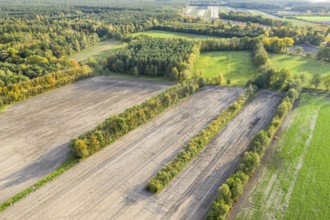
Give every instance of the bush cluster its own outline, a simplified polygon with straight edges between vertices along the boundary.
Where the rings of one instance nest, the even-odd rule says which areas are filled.
[[[127,109],[122,113],[110,117],[93,129],[70,141],[69,147],[75,155],[80,158],[85,158],[91,155],[115,141],[132,130],[143,124],[157,115],[172,105],[176,104],[177,102],[195,92],[199,88],[199,84],[195,80],[185,81],[170,87],[166,90],[140,104]]]
[[[225,219],[231,208],[233,204],[237,201],[239,197],[243,192],[245,186],[249,179],[254,173],[260,162],[260,161],[275,135],[282,123],[285,117],[292,107],[299,94],[298,91],[292,88],[287,93],[285,97],[280,104],[277,109],[274,115],[272,120],[266,130],[262,130],[257,133],[250,143],[248,151],[244,153],[243,157],[239,165],[238,170],[227,179],[224,184],[220,186],[217,197],[213,203],[207,217],[208,220],[213,220]]]
[[[195,158],[198,154],[215,136],[240,110],[254,93],[254,89],[251,87],[247,92],[239,96],[238,100],[235,101],[214,120],[203,130],[189,141],[187,145],[179,152],[175,158],[168,163],[151,179],[149,181],[146,187],[147,190],[153,193],[158,193],[179,173],[189,162]]]
[[[92,70],[86,65],[82,66],[79,66],[75,68],[67,70],[60,71],[50,74],[35,78],[31,80],[19,82],[14,84],[9,84],[8,86],[4,86],[0,87],[0,108],[4,106],[9,105],[14,103],[34,96],[53,89],[60,87],[91,76],[93,75]]]

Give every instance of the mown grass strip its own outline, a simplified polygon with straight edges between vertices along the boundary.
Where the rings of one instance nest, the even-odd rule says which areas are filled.
[[[189,141],[187,145],[178,153],[176,157],[165,165],[154,177],[150,179],[146,187],[147,190],[153,193],[158,193],[165,188],[168,183],[185,167],[196,157],[199,153],[216,135],[242,108],[255,93],[252,87],[239,97],[235,102],[231,103],[229,107],[225,110],[203,130]]]
[[[263,157],[265,151],[269,146],[272,140],[275,136],[283,121],[285,117],[292,107],[295,101],[298,97],[298,92],[294,89],[290,89],[285,97],[277,108],[276,112],[272,120],[266,130],[260,130],[255,136],[252,140],[249,146],[249,150],[245,152],[238,168],[236,172],[229,177],[225,182],[219,189],[218,194],[215,200],[212,204],[211,208],[207,216],[207,220],[214,220],[225,219],[229,213],[234,203],[238,200],[239,196],[243,193],[244,188],[247,183],[249,179],[254,173],[257,167],[259,166],[261,158]]]
[[[10,198],[4,202],[0,205],[0,212],[4,211],[6,209],[25,197],[29,195],[31,193],[35,191],[47,183],[53,180],[68,170],[79,162],[79,160],[75,157],[71,155],[59,166],[59,167],[47,176],[37,182],[29,187]]]

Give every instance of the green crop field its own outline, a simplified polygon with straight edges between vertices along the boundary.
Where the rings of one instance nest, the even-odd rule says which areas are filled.
[[[217,76],[222,73],[225,79],[225,80],[230,79],[234,85],[245,86],[248,80],[257,76],[257,72],[253,64],[250,52],[244,51],[223,51],[219,52],[209,52],[200,54],[200,55],[194,66],[194,70],[203,70],[206,78],[212,78]]]
[[[199,35],[183,33],[170,32],[166,31],[150,30],[152,31],[141,32],[133,34],[130,36],[135,36],[144,35],[156,38],[181,38],[198,39],[215,38],[215,37],[203,35]]]
[[[267,161],[259,172],[259,176],[254,182],[248,197],[250,201],[245,203],[236,217],[236,219],[305,219],[327,219],[330,215],[329,201],[330,181],[330,150],[329,146],[330,140],[330,99],[329,95],[311,94],[303,93],[298,106],[293,112],[289,120],[285,125],[280,137],[269,153]]]
[[[325,75],[330,74],[330,63],[322,62],[312,58],[307,58],[300,56],[281,55],[279,54],[269,54],[272,62],[272,65],[277,69],[286,68],[292,71],[293,76],[296,75],[301,74],[305,75],[306,79],[304,85],[306,87],[311,87],[309,83],[309,81],[314,73],[320,73],[321,75]],[[323,85],[319,88],[325,88]]]
[[[298,19],[301,19],[309,21],[329,21],[330,23],[330,16],[297,16]]]
[[[88,47],[71,56],[71,58],[79,62],[87,60],[90,57],[96,57],[101,55],[105,53],[110,50],[120,47],[120,46],[122,43],[123,42],[112,40],[108,40],[106,41],[102,41],[97,44],[93,46]]]

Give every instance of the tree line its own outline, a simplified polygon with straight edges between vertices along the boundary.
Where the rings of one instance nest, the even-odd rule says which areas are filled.
[[[78,66],[71,69],[58,71],[54,73],[48,74],[44,76],[38,77],[31,80],[21,82],[0,87],[0,108],[4,106],[9,105],[14,103],[34,96],[53,89],[66,85],[70,84],[78,80],[84,79],[88,77],[92,76],[92,70],[88,66],[84,65],[85,66]]]
[[[147,122],[171,106],[176,104],[184,98],[194,93],[200,86],[196,80],[191,80],[187,81],[184,81],[170,87],[166,90],[140,104],[127,109],[122,113],[110,117],[98,125],[97,127],[70,141],[69,147],[77,158],[85,158],[95,153],[104,147],[112,143],[130,131]]]
[[[176,157],[166,164],[154,177],[150,179],[146,187],[147,190],[153,193],[159,193],[183,168],[187,166],[189,162],[193,160],[199,153],[219,132],[239,111],[248,101],[255,93],[255,92],[252,86],[245,93],[241,94],[237,100],[229,105],[229,107],[225,110],[203,130],[189,141],[185,147],[176,155]]]
[[[247,26],[239,25],[234,26],[230,24],[226,24],[222,23],[220,24],[196,23],[194,23],[170,22],[172,23],[166,23],[154,26],[152,29],[155,30],[159,30],[177,32],[193,34],[206,35],[210,36],[228,38],[237,37],[241,38],[246,36],[251,37],[255,37],[264,34],[264,29],[258,25],[245,25]]]
[[[245,185],[246,185],[249,179],[254,173],[256,169],[259,165],[260,161],[282,123],[285,117],[292,107],[295,101],[299,95],[299,91],[295,88],[291,88],[287,93],[285,97],[277,108],[276,112],[266,130],[262,130],[258,132],[252,140],[249,145],[249,150],[245,152],[242,158],[238,168],[236,172],[229,177],[220,187],[216,198],[212,205],[207,217],[208,220],[224,220],[229,213],[234,203],[238,200],[240,195],[243,193]]]
[[[265,17],[266,16],[247,14],[249,13],[235,12],[231,11],[228,13],[219,13],[219,18],[222,19],[232,20],[236,21],[247,22],[259,23],[260,24],[272,26],[283,26],[288,25],[288,22],[284,22],[280,20],[277,20]]]

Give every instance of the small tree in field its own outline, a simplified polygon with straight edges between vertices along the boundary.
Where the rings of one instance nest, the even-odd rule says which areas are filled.
[[[316,91],[321,82],[321,75],[318,73],[316,73],[316,75],[315,73],[310,81],[310,84],[315,87]]]
[[[296,46],[298,47],[295,47],[295,51],[297,55],[300,55],[304,53],[304,48],[300,46]]]
[[[228,78],[226,82],[228,86],[231,84],[231,80],[229,79]]]

